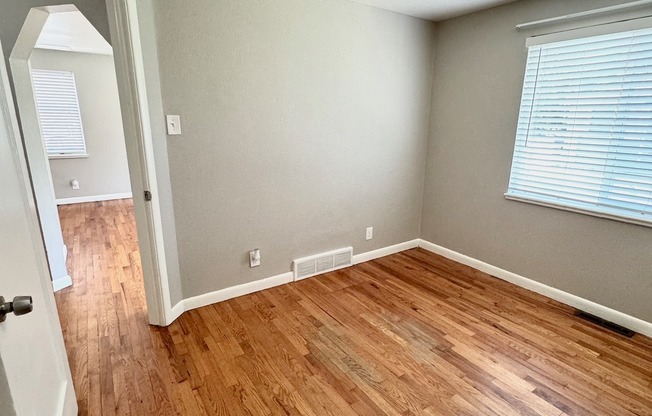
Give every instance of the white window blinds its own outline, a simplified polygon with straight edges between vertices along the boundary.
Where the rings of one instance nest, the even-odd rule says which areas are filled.
[[[47,155],[51,157],[63,157],[86,156],[86,148],[74,75],[73,72],[32,69],[32,79],[41,130]]]
[[[652,28],[532,46],[529,50],[517,129],[516,142],[507,197],[530,201],[639,222],[652,222]]]

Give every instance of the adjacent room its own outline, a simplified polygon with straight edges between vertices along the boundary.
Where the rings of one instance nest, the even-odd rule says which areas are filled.
[[[71,286],[56,292],[53,350],[61,349],[59,389],[44,385],[38,397],[14,374],[31,369],[10,360],[9,340],[0,344],[0,386],[6,372],[11,414],[122,415],[652,415],[652,0],[237,0],[79,0],[69,3],[12,0],[1,5],[0,36],[8,71],[7,115],[15,107],[22,130],[16,161],[25,153],[38,212],[53,204],[40,201],[39,165],[30,156],[44,150],[66,244]],[[78,12],[86,23],[56,20],[50,40],[41,39],[29,58],[34,100],[43,114],[35,130],[31,130],[20,68],[11,52],[22,45],[21,28],[31,7],[55,6]],[[80,25],[89,30],[82,46],[48,47]],[[35,297],[33,314],[7,320],[27,323],[49,308]],[[30,131],[53,132],[41,149],[28,140]],[[46,109],[64,107],[70,117],[53,121]],[[38,90],[64,78],[63,94]],[[48,228],[41,220],[42,240],[49,259]],[[80,51],[94,39],[104,50]],[[100,87],[101,78],[111,78],[111,94]],[[104,178],[89,172],[105,162]],[[97,97],[111,95],[111,109]]]
[[[115,223],[118,212],[131,210],[131,189],[112,47],[76,7],[64,5],[45,8],[33,8],[27,17],[10,58],[25,140],[26,154],[33,180],[36,200],[55,292],[73,285],[74,279],[82,286],[93,279],[88,276],[87,261],[81,264],[81,270],[72,258],[92,258],[100,253],[88,237],[98,242],[109,239],[107,231]],[[133,237],[133,247],[137,247],[135,231],[128,237]]]

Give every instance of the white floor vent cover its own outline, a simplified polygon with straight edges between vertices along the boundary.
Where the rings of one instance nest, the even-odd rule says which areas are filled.
[[[352,247],[349,247],[332,251],[298,259],[293,261],[294,281],[300,280],[331,271],[347,267],[352,265]]]

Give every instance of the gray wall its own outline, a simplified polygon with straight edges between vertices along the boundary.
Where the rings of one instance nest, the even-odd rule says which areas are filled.
[[[359,253],[418,238],[420,220],[430,96],[433,23],[341,0],[258,0],[182,2],[168,0],[155,2],[159,56],[164,112],[181,115],[183,136],[167,138],[183,291],[186,298],[290,271],[293,258],[351,245]],[[261,248],[262,267],[248,268],[248,250]],[[366,226],[375,226],[374,240],[368,242],[364,239]]]
[[[50,167],[55,193],[57,199],[122,194],[131,192],[120,106],[113,57],[104,55],[35,49],[30,60],[32,68],[74,72],[88,156],[89,157],[73,159],[50,159]],[[80,184],[80,190],[73,190],[70,185],[71,179],[77,179]]]
[[[518,33],[514,29],[515,24],[612,5],[614,1],[566,1],[562,0],[523,1],[443,22],[438,25],[434,74],[432,114],[422,224],[422,238],[513,272],[648,321],[652,323],[652,232],[649,228],[506,200],[503,196],[508,184],[526,56],[525,38],[535,32]]]

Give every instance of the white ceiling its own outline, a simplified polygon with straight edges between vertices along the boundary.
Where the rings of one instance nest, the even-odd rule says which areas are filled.
[[[111,55],[113,50],[110,45],[88,20],[78,11],[61,12],[51,13],[47,19],[42,31],[35,46],[37,48],[42,49],[61,50],[65,51]]]
[[[112,49],[110,45],[85,17],[78,11],[64,11],[50,13],[35,47],[41,49],[62,50],[66,51],[112,55]],[[358,3],[391,11],[398,13],[430,20],[437,21],[512,2],[517,0],[351,0]]]
[[[407,15],[429,20],[438,21],[484,9],[490,8],[495,6],[512,2],[517,0],[353,0],[351,1]]]

